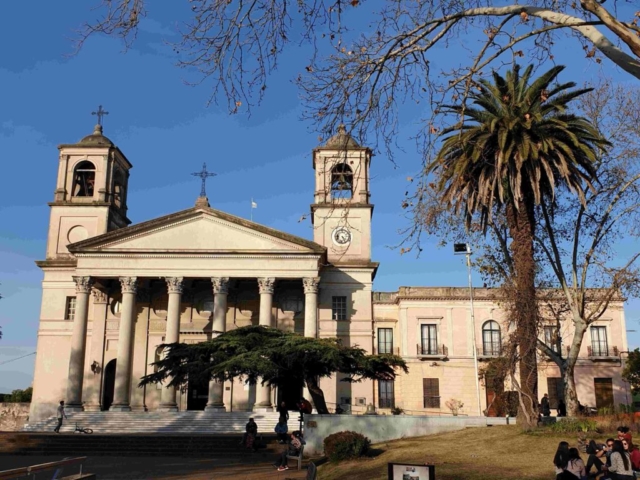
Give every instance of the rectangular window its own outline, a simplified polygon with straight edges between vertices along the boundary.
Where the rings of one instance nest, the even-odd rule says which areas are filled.
[[[393,354],[393,328],[378,328],[378,354]]]
[[[438,355],[437,330],[437,325],[433,324],[427,324],[421,326],[421,355]]]
[[[606,327],[602,326],[592,326],[591,329],[592,351],[592,355],[598,357],[603,357],[608,356],[608,347],[607,340]]]
[[[74,296],[73,296],[66,297],[65,315],[65,319],[68,320],[74,320],[75,316],[76,302],[76,297]]]
[[[332,296],[332,320],[347,320],[347,296]]]
[[[423,378],[423,400],[424,408],[440,408],[440,401],[439,382],[439,378]]]
[[[378,381],[379,393],[379,408],[395,408],[394,399],[394,381]]]
[[[559,399],[563,398],[563,385],[562,378],[558,377],[547,377],[547,388],[550,408],[557,409]]]
[[[558,328],[555,326],[544,326],[544,342],[550,349],[556,353],[558,353]]]
[[[614,404],[612,378],[594,378],[594,386],[596,401],[596,408],[598,409],[607,407],[611,408]]]

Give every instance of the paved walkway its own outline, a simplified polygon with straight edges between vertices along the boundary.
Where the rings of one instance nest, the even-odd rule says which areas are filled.
[[[294,468],[279,473],[272,465],[274,457],[258,453],[246,457],[240,460],[167,457],[125,457],[89,456],[83,467],[84,472],[97,474],[97,480],[215,480],[222,479],[253,480],[298,480],[306,478],[305,461],[301,472]],[[0,455],[0,470],[10,469],[61,460],[61,457],[43,456],[8,456]],[[78,467],[71,467],[63,473],[70,475],[78,472]]]

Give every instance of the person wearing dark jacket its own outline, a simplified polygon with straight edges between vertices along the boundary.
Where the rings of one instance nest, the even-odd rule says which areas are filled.
[[[551,413],[549,400],[548,395],[549,394],[544,394],[544,395],[540,403],[541,410],[542,414],[546,417],[549,417]]]
[[[242,445],[253,449],[253,451],[257,451],[257,444],[256,440],[257,436],[258,428],[253,418],[250,418],[248,422],[245,427],[245,433],[243,434],[243,438],[241,444]]]
[[[285,424],[289,419],[289,414],[288,410],[284,401],[282,401],[280,405],[276,408],[279,413],[279,418],[280,420],[284,419]]]

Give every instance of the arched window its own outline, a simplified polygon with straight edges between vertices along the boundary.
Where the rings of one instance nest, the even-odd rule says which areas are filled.
[[[352,198],[353,192],[353,171],[346,163],[339,163],[332,168],[331,175],[331,194],[332,198]]]
[[[119,208],[123,206],[125,193],[124,186],[124,181],[122,173],[118,170],[114,176],[114,183],[113,194],[114,202],[115,206]]]
[[[94,193],[95,175],[95,167],[90,161],[82,161],[75,167],[73,181],[72,196],[77,197],[92,197]]]
[[[493,320],[489,320],[483,324],[482,330],[483,336],[483,354],[486,356],[499,356],[501,353],[501,337],[500,328],[497,322]]]

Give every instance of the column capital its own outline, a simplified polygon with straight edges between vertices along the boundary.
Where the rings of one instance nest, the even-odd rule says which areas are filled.
[[[73,276],[72,278],[76,285],[76,293],[86,293],[86,294],[90,293],[93,284],[93,280],[88,276]]]
[[[264,278],[258,278],[259,292],[261,294],[273,294],[275,286],[276,279],[272,277],[268,277]]]
[[[213,286],[213,294],[228,294],[229,290],[229,277],[212,277],[211,279]]]
[[[164,277],[167,284],[169,294],[174,293],[182,294],[184,285],[184,277]]]
[[[303,278],[303,282],[304,292],[305,294],[310,293],[317,293],[318,291],[318,286],[320,282],[320,277],[309,277],[307,278]]]
[[[137,277],[120,277],[119,280],[121,285],[121,289],[122,293],[131,293],[135,294],[137,290]]]
[[[93,297],[93,303],[96,304],[106,304],[108,299],[108,297],[107,293],[97,288],[93,288],[91,292]]]

